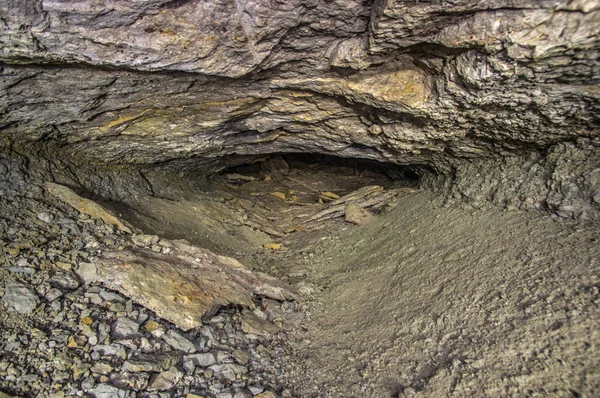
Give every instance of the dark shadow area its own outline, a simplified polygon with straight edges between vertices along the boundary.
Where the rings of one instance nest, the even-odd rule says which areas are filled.
[[[236,174],[250,176],[257,179],[263,179],[269,177],[276,179],[293,171],[302,172],[317,172],[326,174],[338,179],[361,177],[369,179],[371,184],[375,183],[387,188],[400,185],[414,187],[418,186],[421,176],[428,171],[427,166],[418,165],[404,166],[367,159],[345,158],[320,154],[283,153],[281,154],[273,154],[255,159],[246,164],[229,168],[222,172],[220,176]]]

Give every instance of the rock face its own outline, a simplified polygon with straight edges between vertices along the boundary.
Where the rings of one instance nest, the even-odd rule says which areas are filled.
[[[490,201],[508,207],[549,210],[565,218],[600,219],[599,62],[600,2],[559,0],[359,1],[346,0],[238,1],[106,1],[8,0],[0,4],[1,151],[8,157],[25,159],[32,172],[115,199],[140,193],[161,195],[176,174],[181,183],[271,153],[304,152],[370,159],[408,166],[422,177],[422,183],[449,198],[457,198],[478,206]]]

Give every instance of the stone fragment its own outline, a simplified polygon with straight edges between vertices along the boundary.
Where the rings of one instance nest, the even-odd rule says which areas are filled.
[[[152,377],[149,384],[147,388],[150,391],[162,391],[167,390],[171,388],[180,380],[183,375],[183,373],[173,367]]]
[[[86,272],[86,282],[99,281],[109,288],[116,290],[129,297],[138,304],[155,312],[160,316],[184,330],[202,326],[202,319],[211,317],[220,307],[234,304],[254,308],[254,295],[265,296],[279,300],[300,299],[293,290],[277,279],[261,273],[250,271],[235,259],[216,255],[209,251],[195,247],[181,241],[173,241],[175,248],[172,254],[168,255],[153,252],[147,249],[126,250],[112,252],[108,251],[95,261],[96,273]]]
[[[173,348],[190,354],[196,352],[196,349],[193,343],[173,330],[169,330],[167,333],[162,336],[163,340],[169,344]]]
[[[112,325],[111,330],[111,335],[113,339],[123,339],[139,337],[140,336],[139,329],[139,325],[134,321],[126,317],[117,319]]]
[[[98,278],[98,274],[97,276],[98,271],[96,265],[92,263],[81,262],[77,268],[76,271],[77,274],[85,284],[89,284]]]
[[[324,199],[331,200],[339,199],[340,197],[340,196],[332,192],[326,191],[322,192],[321,192],[320,196],[324,198]]]
[[[251,357],[248,353],[242,350],[237,349],[232,352],[232,357],[239,363],[243,365],[244,365],[249,362],[249,361]]]
[[[277,333],[280,329],[276,325],[269,321],[261,319],[252,312],[247,312],[242,319],[242,323],[241,327],[244,332],[249,334],[262,335],[267,335]]]
[[[140,354],[131,358],[124,362],[122,369],[123,371],[132,372],[162,372],[176,365],[180,362],[181,358],[178,354],[172,353],[166,353],[164,354]]]
[[[111,365],[105,362],[99,361],[94,364],[90,369],[91,371],[95,373],[104,375],[108,375],[112,370],[113,369]]]
[[[118,294],[110,291],[102,290],[100,292],[100,297],[104,300],[109,302],[118,303],[125,303],[125,299]]]
[[[132,238],[133,243],[138,246],[143,247],[147,247],[152,245],[158,243],[159,239],[160,238],[156,235],[150,235],[141,234],[137,235],[134,235]]]
[[[105,383],[102,383],[87,391],[90,396],[94,398],[126,398],[128,394],[127,395],[127,391],[117,388]]]
[[[382,133],[383,132],[383,128],[379,125],[378,124],[374,124],[369,127],[369,133],[373,134],[374,135],[378,135]]]
[[[11,279],[6,281],[4,295],[2,298],[2,302],[8,306],[9,310],[25,315],[33,312],[39,303],[39,299],[33,290],[24,284]]]
[[[127,358],[127,354],[124,347],[119,344],[112,344],[106,345],[98,345],[93,348],[93,351],[97,353],[102,356],[114,356],[123,359]]]
[[[346,205],[345,214],[345,221],[358,225],[365,225],[371,222],[374,218],[372,214],[355,203],[350,203]]]
[[[121,372],[117,373],[110,374],[110,380],[111,384],[119,388],[127,390],[132,390],[139,391],[145,389],[148,383],[150,375],[146,373],[138,373]]]
[[[37,218],[41,221],[45,223],[50,224],[53,220],[54,218],[51,213],[42,212],[37,214]]]
[[[74,290],[78,288],[80,283],[74,274],[70,272],[60,271],[56,271],[52,276],[49,281],[52,286],[58,288],[70,290]]]
[[[44,297],[50,302],[52,302],[54,301],[63,295],[63,294],[60,290],[56,288],[53,288],[49,290],[48,291]]]
[[[214,353],[197,353],[193,354],[184,356],[184,360],[189,361],[193,361],[194,365],[202,367],[207,367],[212,365],[216,363],[216,359]]]
[[[69,188],[65,186],[48,182],[46,184],[46,188],[49,193],[71,206],[80,212],[89,216],[94,219],[101,220],[107,224],[115,226],[118,230],[132,235],[132,230],[102,206],[88,199],[82,198]]]
[[[255,395],[255,398],[277,398],[277,397],[273,392],[269,391],[266,391],[259,394]]]

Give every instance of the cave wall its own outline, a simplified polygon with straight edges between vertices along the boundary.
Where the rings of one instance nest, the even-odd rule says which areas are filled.
[[[362,158],[423,167],[423,185],[438,191],[447,200],[459,199],[478,207],[492,202],[509,208],[548,210],[564,218],[600,219],[600,61],[600,1],[520,0],[372,1],[266,0],[224,1],[180,0],[116,1],[6,0],[0,3],[0,149],[4,157],[20,158],[35,175],[79,186],[107,197],[120,198],[137,194],[157,194],[177,174],[182,183],[260,155],[279,152],[310,152]]]

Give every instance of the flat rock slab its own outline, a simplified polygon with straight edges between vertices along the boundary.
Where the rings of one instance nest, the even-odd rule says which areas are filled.
[[[289,287],[277,279],[261,273],[250,271],[235,259],[216,255],[210,251],[192,246],[184,241],[170,241],[174,248],[172,254],[160,254],[147,249],[135,249],[120,251],[104,252],[103,256],[90,263],[81,263],[77,271],[79,275],[86,283],[101,282],[111,289],[116,290],[129,297],[137,303],[156,312],[159,316],[173,323],[183,330],[187,330],[201,326],[203,320],[209,319],[220,307],[234,304],[254,308],[253,295],[264,296],[278,300],[299,299],[298,295]]]
[[[112,225],[121,231],[132,235],[132,230],[126,225],[102,206],[91,200],[83,198],[78,195],[72,190],[65,186],[49,182],[46,182],[45,186],[48,193],[66,203],[81,213],[85,214],[96,220],[101,220],[107,224]]]

